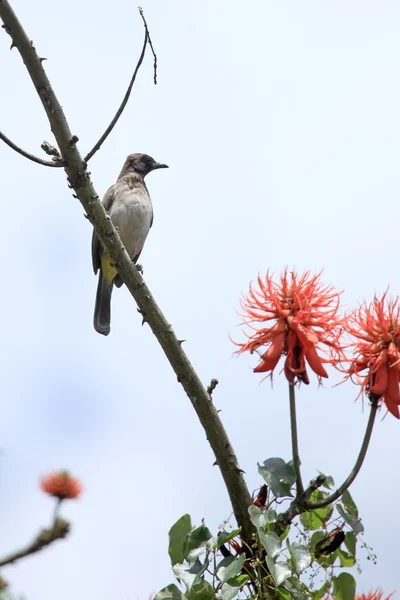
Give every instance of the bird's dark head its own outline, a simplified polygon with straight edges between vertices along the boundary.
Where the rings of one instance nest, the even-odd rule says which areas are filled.
[[[128,156],[123,167],[121,175],[126,174],[130,172],[134,172],[140,174],[143,178],[149,173],[154,170],[162,168],[169,168],[166,164],[156,162],[152,157],[146,154],[135,153]]]

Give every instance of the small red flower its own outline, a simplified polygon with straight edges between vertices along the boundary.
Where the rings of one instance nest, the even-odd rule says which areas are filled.
[[[58,473],[53,473],[41,478],[41,489],[45,492],[59,499],[60,500],[77,498],[80,494],[82,490],[80,483],[76,478],[72,478],[66,470]]]
[[[385,404],[387,408],[396,418],[400,419],[400,314],[399,297],[394,300],[388,300],[386,291],[381,298],[375,297],[372,303],[368,304],[364,303],[348,315],[346,328],[350,335],[357,339],[352,344],[354,358],[349,360],[349,366],[346,370],[349,377],[355,376],[357,382],[361,387],[360,393],[372,394]],[[359,374],[366,370],[365,376]]]
[[[286,355],[284,366],[284,374],[291,384],[297,379],[308,384],[309,379],[305,363],[315,372],[319,379],[329,377],[322,363],[338,364],[341,352],[340,340],[343,318],[338,315],[340,303],[340,293],[336,292],[333,287],[323,285],[320,281],[320,273],[311,277],[310,272],[304,272],[301,276],[294,272],[288,273],[286,268],[277,284],[268,271],[264,280],[258,276],[258,290],[250,283],[249,294],[242,301],[244,323],[253,330],[246,343],[236,343],[240,348],[237,353],[248,351],[252,353],[262,347],[268,347],[260,357],[261,361],[254,371],[272,374],[282,355]],[[264,323],[275,320],[273,325],[257,329],[253,323]],[[326,353],[326,358],[317,353],[322,350]],[[322,349],[320,345],[325,345],[329,350]]]

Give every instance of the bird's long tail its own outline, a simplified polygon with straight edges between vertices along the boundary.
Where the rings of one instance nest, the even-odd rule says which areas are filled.
[[[111,306],[111,298],[113,283],[107,284],[103,277],[102,273],[100,268],[96,298],[93,323],[95,330],[99,333],[107,336],[110,332]]]

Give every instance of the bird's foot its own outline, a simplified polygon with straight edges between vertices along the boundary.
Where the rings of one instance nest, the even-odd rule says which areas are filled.
[[[136,266],[136,268],[139,272],[139,273],[143,275],[143,267],[142,265],[137,263],[135,266]]]

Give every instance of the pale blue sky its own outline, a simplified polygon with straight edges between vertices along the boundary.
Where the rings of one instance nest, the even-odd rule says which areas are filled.
[[[351,305],[391,286],[392,294],[399,294],[398,254],[400,134],[399,35],[400,5],[393,1],[318,1],[146,0],[143,5],[159,59],[159,85],[152,85],[152,59],[147,56],[123,119],[89,166],[99,195],[115,180],[128,152],[147,152],[171,168],[148,176],[155,211],[155,221],[142,256],[147,281],[206,385],[213,376],[221,380],[214,397],[252,490],[260,484],[255,464],[273,455],[290,459],[289,423],[285,382],[277,378],[273,389],[252,372],[252,357],[233,358],[228,334],[239,336],[237,309],[250,280],[269,268],[278,272],[286,265],[325,272],[324,279],[344,290],[344,303]],[[21,546],[49,521],[53,503],[38,490],[38,475],[66,467],[81,478],[85,491],[80,501],[65,506],[64,514],[74,522],[71,538],[3,572],[14,588],[31,600],[116,597],[141,600],[173,580],[167,552],[167,529],[186,511],[196,524],[204,517],[213,531],[231,513],[226,492],[196,416],[148,326],[143,326],[127,289],[115,290],[111,333],[106,339],[91,328],[96,281],[91,269],[90,226],[79,203],[72,198],[62,171],[40,168],[0,144],[3,269],[3,292],[0,301],[4,358],[0,366],[3,395],[0,429],[1,523],[0,553]],[[135,3],[119,0],[112,3],[13,0],[12,4],[41,55],[49,58],[45,65],[83,154],[91,147],[109,121],[121,99],[142,46],[143,30]],[[400,423],[390,416],[378,421],[366,465],[352,489],[366,529],[365,541],[379,554],[376,567],[360,552],[363,572],[358,578],[360,592],[380,585],[388,592],[400,587],[398,572],[398,463]],[[367,419],[353,385],[318,390],[315,379],[299,396],[300,445],[306,478],[320,469],[342,481],[354,462]],[[26,149],[39,154],[41,140],[53,141],[46,118],[17,51],[9,52],[9,37],[0,34],[0,68],[2,79],[0,129]]]

